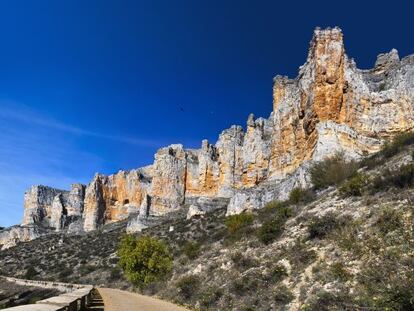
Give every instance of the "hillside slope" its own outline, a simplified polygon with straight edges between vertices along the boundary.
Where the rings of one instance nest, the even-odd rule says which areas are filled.
[[[151,235],[167,241],[174,255],[174,267],[167,279],[147,287],[141,292],[155,295],[202,310],[414,310],[414,285],[414,160],[413,135],[406,135],[377,154],[354,164],[353,170],[358,169],[351,177],[326,188],[317,190],[294,190],[286,202],[274,201],[262,209],[228,218],[224,208],[187,220],[180,218],[170,220],[137,234]],[[102,230],[85,234],[61,237],[57,234],[37,239],[0,252],[0,268],[3,274],[23,277],[31,266],[36,268],[35,278],[90,283],[125,289],[133,289],[117,267],[116,246],[126,227],[126,221],[105,226]],[[230,228],[229,219],[250,219]]]

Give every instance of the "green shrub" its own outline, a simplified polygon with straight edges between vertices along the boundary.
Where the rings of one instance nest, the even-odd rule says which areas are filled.
[[[66,281],[68,277],[72,275],[73,274],[73,270],[72,269],[68,267],[63,267],[65,268],[60,269],[60,271],[58,275],[59,280],[62,281]]]
[[[394,259],[384,258],[383,259],[380,264],[368,261],[364,263],[361,272],[358,277],[359,282],[362,286],[363,292],[361,296],[364,298],[364,302],[374,310],[414,310],[414,290],[413,286],[414,282],[414,272],[413,265],[408,264],[406,267],[400,267],[401,257],[397,263]]]
[[[254,219],[254,215],[250,213],[243,213],[239,214],[233,215],[227,217],[225,220],[225,224],[229,233],[231,234],[235,234],[239,233],[250,226],[253,223]]]
[[[223,290],[220,288],[214,286],[210,286],[200,294],[200,302],[203,307],[210,307],[216,303],[223,295]]]
[[[192,260],[198,257],[200,253],[200,244],[196,242],[193,242],[189,241],[185,243],[183,247],[183,252],[188,258]]]
[[[299,273],[305,268],[312,263],[317,259],[317,254],[315,250],[309,249],[308,245],[305,244],[303,240],[297,239],[293,245],[286,249],[285,254],[286,257],[292,265],[291,274]]]
[[[344,282],[348,281],[351,277],[351,275],[345,267],[343,263],[339,262],[337,262],[330,265],[328,271],[328,276],[330,280],[334,281],[338,280]]]
[[[380,153],[377,153],[372,155],[364,157],[359,163],[359,167],[362,168],[372,169],[386,162],[385,161],[383,158],[382,158]]]
[[[273,200],[275,201],[271,201],[264,205],[266,206],[263,208],[269,211],[276,210],[274,209],[279,209],[288,205],[288,203],[289,202],[285,201]]]
[[[335,229],[336,229],[343,224],[343,221],[339,220],[336,214],[331,213],[327,213],[326,215],[319,217],[314,217],[310,222],[308,225],[308,230],[309,238],[311,239],[320,238],[318,239],[324,238]]]
[[[246,292],[251,291],[255,292],[259,285],[258,276],[256,275],[246,275],[241,278],[235,279],[232,283],[232,288],[236,295],[244,295]]]
[[[293,210],[290,206],[289,208],[290,202],[288,201],[279,201],[275,200],[277,201],[272,201],[266,204],[264,209],[266,213],[264,213],[267,215],[264,216],[268,217],[270,215],[274,215],[286,218],[293,216]]]
[[[194,275],[188,275],[190,276],[185,276],[180,279],[176,284],[177,289],[178,288],[180,296],[184,299],[186,300],[190,300],[195,294],[198,290],[200,283],[200,281],[198,277]]]
[[[340,291],[335,293],[324,290],[319,290],[316,294],[312,295],[308,300],[306,304],[301,306],[300,310],[307,311],[331,311],[354,310],[360,310],[358,307],[350,308],[352,302],[352,298],[345,292]]]
[[[259,229],[257,233],[259,240],[265,244],[268,244],[274,241],[283,232],[285,223],[286,223],[287,219],[293,215],[292,209],[286,206],[280,204],[272,208],[275,211],[271,218],[265,221]]]
[[[367,178],[364,174],[358,173],[357,174],[348,180],[344,182],[344,183],[339,189],[340,194],[344,196],[361,196],[363,191],[364,186],[367,184]]]
[[[289,195],[289,202],[293,204],[305,203],[309,203],[310,202],[315,198],[315,194],[309,189],[305,189],[298,187],[292,190]]]
[[[330,235],[330,239],[336,243],[340,248],[346,251],[352,252],[353,254],[358,255],[362,253],[362,248],[359,242],[360,241],[358,237],[360,233],[361,229],[361,222],[352,220],[346,222],[333,231]]]
[[[231,255],[231,259],[237,269],[241,270],[245,270],[254,266],[258,264],[257,263],[256,260],[252,259],[253,258],[246,257],[240,252],[236,252]]]
[[[281,264],[277,264],[276,266],[272,268],[268,278],[272,283],[277,283],[281,281],[286,277],[288,276],[287,270],[286,270],[285,266]]]
[[[24,277],[25,279],[32,280],[38,273],[34,267],[32,266],[30,266],[26,271]]]
[[[264,222],[258,231],[258,236],[259,240],[265,244],[269,244],[272,242],[283,232],[284,228],[283,229],[284,221],[283,223],[278,219],[280,218],[276,218]]]
[[[392,187],[400,188],[400,189],[414,186],[414,164],[409,164],[407,165],[402,165],[400,168],[393,171],[388,170],[388,169],[384,171],[379,175],[374,178],[371,188],[374,192],[379,191],[385,190]]]
[[[92,265],[82,265],[81,267],[80,265],[79,271],[82,276],[86,275],[94,271],[95,269],[96,271],[96,267]]]
[[[166,276],[172,268],[173,263],[172,256],[168,247],[163,241],[147,236],[136,238],[131,235],[125,235],[122,239],[118,248],[119,264],[124,271],[126,278],[136,286],[143,287]]]
[[[316,163],[310,168],[310,172],[311,178],[312,183],[316,189],[322,189],[331,186],[339,185],[343,181],[348,178],[352,176],[356,173],[358,168],[358,164],[354,161],[346,161],[342,154],[338,154]]]
[[[389,233],[402,228],[404,224],[401,213],[400,213],[396,210],[387,208],[387,209],[382,210],[382,211],[378,217],[375,224],[378,230],[384,235],[388,234]]]
[[[409,132],[405,133],[402,133],[397,135],[393,138],[391,142],[386,142],[383,146],[380,152],[381,155],[386,158],[389,158],[393,156],[399,152],[404,146],[408,146],[409,145],[414,144],[414,132]]]
[[[274,299],[276,303],[280,305],[284,305],[289,303],[294,299],[294,295],[293,294],[285,285],[281,284],[277,286],[274,292]]]

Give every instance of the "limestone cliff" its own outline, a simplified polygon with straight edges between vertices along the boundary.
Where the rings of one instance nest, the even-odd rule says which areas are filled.
[[[125,219],[131,215],[146,217],[150,215],[164,215],[204,199],[229,198],[228,214],[237,213],[247,209],[259,208],[272,199],[285,198],[292,188],[298,186],[309,186],[308,168],[310,163],[341,151],[349,158],[357,158],[379,150],[384,140],[396,133],[411,130],[414,125],[414,54],[400,60],[397,50],[379,55],[373,69],[367,70],[358,69],[355,62],[345,54],[342,31],[338,28],[314,30],[306,62],[295,79],[279,76],[274,79],[273,96],[273,111],[268,119],[249,116],[245,132],[241,126],[233,126],[220,134],[216,145],[204,140],[200,149],[186,149],[181,145],[172,145],[158,150],[153,164],[147,167],[107,176],[97,174],[87,187],[75,186],[70,192],[38,186],[32,188],[26,193],[24,225],[47,221],[51,227],[61,230],[70,225],[72,216],[82,217],[84,231],[93,230],[106,223]],[[194,204],[191,211],[205,211]]]

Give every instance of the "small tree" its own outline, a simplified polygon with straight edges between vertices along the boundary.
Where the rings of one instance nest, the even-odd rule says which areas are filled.
[[[153,282],[161,279],[167,275],[171,271],[173,263],[172,256],[168,247],[163,241],[147,236],[137,238],[131,235],[125,235],[122,239],[118,248],[119,264],[124,271],[127,278],[135,285],[141,288]]]

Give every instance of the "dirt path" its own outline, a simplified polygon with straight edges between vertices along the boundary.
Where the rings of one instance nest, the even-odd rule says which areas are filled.
[[[125,291],[115,289],[103,288],[97,288],[102,297],[104,302],[104,307],[105,311],[124,311],[128,310],[133,311],[190,311],[182,307],[177,306],[170,303],[149,297]]]

